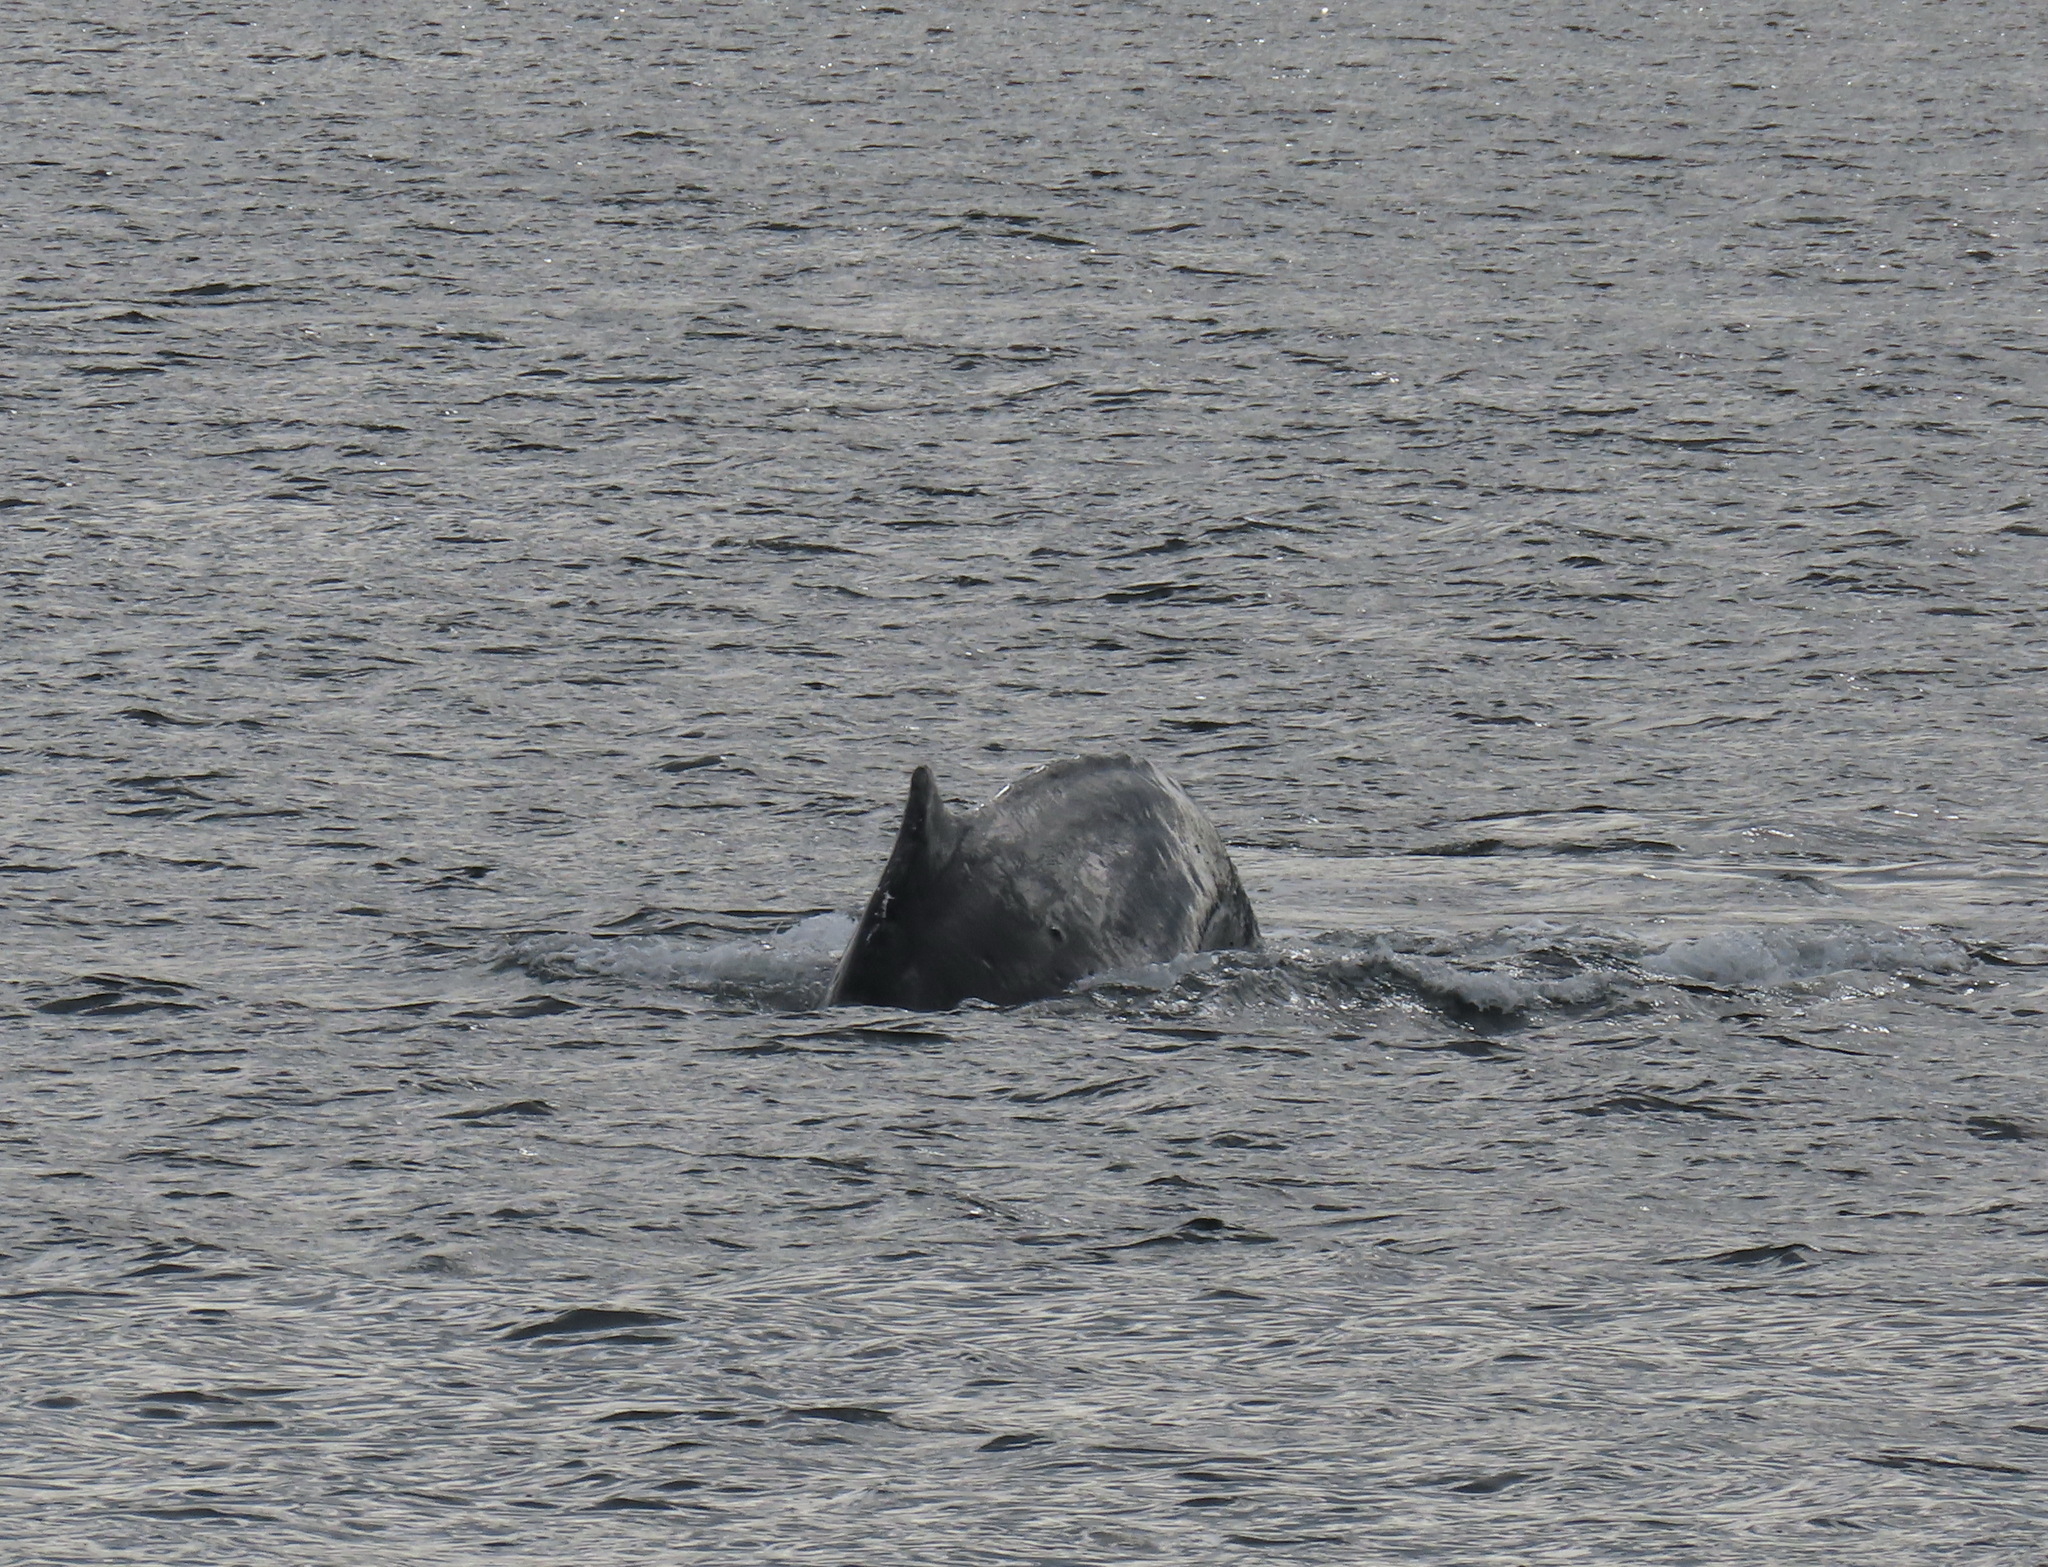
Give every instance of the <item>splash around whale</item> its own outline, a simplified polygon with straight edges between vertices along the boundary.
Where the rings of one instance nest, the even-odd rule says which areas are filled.
[[[928,766],[914,769],[903,821],[885,869],[835,973],[827,1003],[942,1011],[970,998],[1006,1006],[1049,997],[1096,973],[1173,959],[1193,952],[1253,946],[1258,940],[1257,919],[1219,834],[1191,798],[1150,763],[1124,755],[1095,755],[1049,763],[1024,774],[977,811],[948,810]]]

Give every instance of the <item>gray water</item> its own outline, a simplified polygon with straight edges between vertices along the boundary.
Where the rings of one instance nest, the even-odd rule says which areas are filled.
[[[2039,1563],[2048,1559],[2048,852],[2034,779],[2048,753],[2048,311],[2040,13],[2027,5],[828,5],[99,7],[91,13],[0,7],[8,181],[0,222],[6,1096],[0,1124],[0,1530],[20,1563]],[[830,963],[883,860],[914,763],[970,802],[1048,757],[1109,748],[1158,761],[1216,818],[1262,915],[1262,949],[1107,978],[1039,1006],[920,1015],[818,1009]]]

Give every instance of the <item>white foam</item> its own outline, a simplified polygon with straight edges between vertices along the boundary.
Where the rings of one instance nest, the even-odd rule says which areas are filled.
[[[1486,1013],[1517,1014],[1538,1005],[1583,1005],[1600,999],[1614,987],[1612,975],[1590,971],[1560,978],[1533,978],[1492,970],[1467,969],[1442,959],[1397,952],[1384,939],[1376,940],[1360,954],[1360,966],[1372,973],[1397,980],[1425,996]]]
[[[1968,954],[1957,943],[1935,935],[1895,930],[1868,930],[1842,926],[1794,929],[1775,926],[1729,929],[1674,942],[1663,951],[1644,958],[1640,965],[1645,973],[1691,979],[1730,988],[1769,988],[1845,973],[1959,973],[1972,966]]]
[[[1509,1016],[1541,1007],[1589,1005],[1632,986],[1628,976],[1688,980],[1731,989],[1764,989],[1821,983],[1849,975],[1903,976],[1968,972],[1973,962],[1960,944],[1934,933],[1843,925],[1732,927],[1678,940],[1631,963],[1635,944],[1536,922],[1463,939],[1438,934],[1434,952],[1405,951],[1378,935],[1332,961],[1323,940],[1306,949],[1268,948],[1261,954],[1197,953],[1091,976],[1076,988],[1168,992],[1229,956],[1228,973],[1257,991],[1273,971],[1316,977],[1343,988],[1390,981],[1432,1002]],[[682,935],[605,938],[565,935],[526,938],[510,949],[510,962],[542,979],[613,978],[652,988],[735,995],[769,1006],[803,1008],[819,1005],[838,957],[857,927],[848,914],[828,913],[805,918],[784,931],[710,942]],[[1563,975],[1542,972],[1559,947],[1579,950],[1584,969]]]
[[[800,991],[823,984],[856,926],[845,914],[829,913],[808,917],[784,931],[709,943],[683,937],[652,936],[605,939],[571,936],[532,937],[515,945],[511,961],[540,977],[603,976],[664,988],[761,993]]]
[[[1171,990],[1188,974],[1207,970],[1215,965],[1219,954],[1214,951],[1201,951],[1158,962],[1103,971],[1080,980],[1073,988],[1083,992],[1099,988],[1130,988],[1163,992]]]

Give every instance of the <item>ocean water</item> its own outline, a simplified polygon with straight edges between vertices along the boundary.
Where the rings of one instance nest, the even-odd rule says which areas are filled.
[[[2040,13],[2021,4],[910,4],[100,6],[88,15],[27,0],[0,10],[9,197],[0,216],[0,930],[0,1478],[9,1562],[1969,1564],[2048,1562],[2048,662],[2048,293]],[[1262,917],[1263,946],[1103,977],[1040,1005],[919,1015],[820,1006],[920,760],[964,803],[1051,757],[1107,749],[1151,757],[1215,817]]]

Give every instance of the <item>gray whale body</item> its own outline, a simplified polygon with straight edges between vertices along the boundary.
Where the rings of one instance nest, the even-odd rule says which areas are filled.
[[[930,768],[913,771],[904,819],[886,867],[836,971],[827,1003],[942,1011],[970,998],[1009,1006],[1054,995],[1089,975],[1203,951],[1251,946],[1258,941],[1257,920],[1221,838],[1190,797],[1149,763],[1121,754],[1056,761],[1022,775],[979,810],[955,813],[942,803]]]

